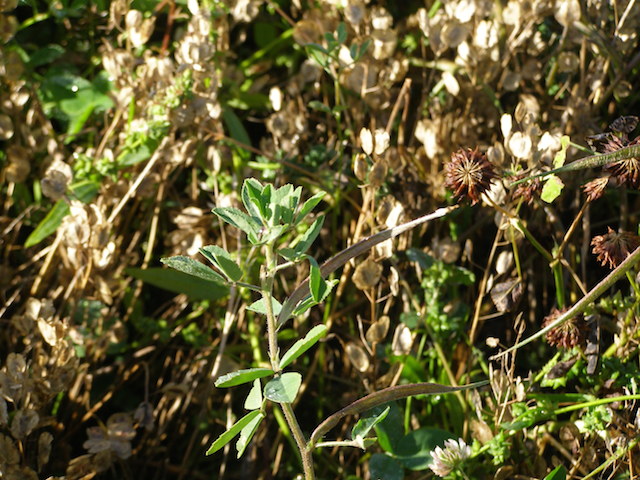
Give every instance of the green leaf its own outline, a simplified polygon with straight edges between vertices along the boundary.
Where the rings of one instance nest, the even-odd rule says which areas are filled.
[[[248,410],[253,410],[261,408],[263,400],[262,396],[262,392],[261,383],[259,379],[255,379],[252,387],[244,403],[244,408]]]
[[[365,54],[369,47],[371,43],[371,39],[366,39],[362,44],[360,48],[359,54],[355,60],[357,61],[358,60]]]
[[[260,413],[259,415],[254,418],[246,425],[241,429],[240,436],[236,444],[237,454],[237,458],[241,457],[256,431],[259,425],[264,418],[264,414]]]
[[[305,297],[296,307],[292,313],[292,316],[296,316],[301,315],[305,312],[310,308],[318,304],[318,302],[315,302],[311,296],[310,294],[309,296]]]
[[[287,372],[271,380],[265,385],[264,392],[264,396],[271,401],[278,403],[292,403],[295,399],[302,381],[302,375],[296,372]]]
[[[237,263],[233,260],[228,252],[222,248],[215,245],[209,245],[199,249],[200,253],[208,259],[214,266],[218,267],[227,278],[232,282],[239,282],[243,275],[243,272]]]
[[[327,287],[324,283],[320,269],[314,259],[310,259],[310,279],[309,286],[310,292],[314,302],[319,302],[323,292],[323,289]]]
[[[384,420],[374,426],[379,444],[383,450],[390,453],[394,453],[397,445],[404,435],[403,418],[402,414],[396,402],[376,407],[370,411],[375,415],[379,415],[387,408],[391,408]]]
[[[266,305],[263,297],[261,299],[251,304],[247,309],[247,310],[266,315],[267,314]],[[273,314],[277,316],[280,312],[282,308],[282,304],[272,297],[272,304]]]
[[[327,192],[318,192],[307,200],[303,205],[300,210],[296,216],[296,222],[301,222],[319,203],[323,199]]]
[[[349,49],[350,56],[352,60],[356,61],[356,60],[358,56],[359,45],[356,43],[355,43],[351,45]]]
[[[333,113],[330,107],[316,100],[313,100],[308,103],[309,108],[314,109],[312,110],[320,111],[329,114]]]
[[[51,63],[60,57],[65,54],[65,50],[62,46],[55,44],[51,44],[46,46],[35,51],[29,58],[27,64],[29,68],[33,69],[46,64]]]
[[[229,288],[224,284],[201,279],[179,271],[162,268],[150,268],[146,269],[132,268],[128,268],[124,271],[129,275],[151,285],[179,294],[186,294],[191,300],[218,300],[227,296],[229,292]]]
[[[25,248],[28,248],[39,243],[57,230],[62,221],[70,212],[69,205],[62,199],[56,202],[53,207],[45,217],[28,237],[25,242]]]
[[[401,463],[388,455],[376,453],[371,456],[369,463],[370,476],[372,480],[404,480],[404,470]]]
[[[146,137],[142,143],[126,147],[120,155],[118,155],[116,162],[119,167],[122,168],[134,165],[144,161],[150,158],[157,148],[159,144],[159,139],[152,137]]]
[[[225,281],[222,276],[209,267],[189,257],[183,256],[175,256],[171,257],[160,258],[162,263],[174,269],[187,274],[216,283],[224,283]]]
[[[249,178],[244,181],[241,191],[241,195],[243,203],[246,209],[252,216],[266,220],[266,202],[262,197],[263,188],[262,184],[255,178]]]
[[[344,44],[347,38],[347,31],[346,26],[344,22],[340,22],[337,28],[337,40],[339,43]]]
[[[395,451],[397,459],[407,468],[414,470],[425,470],[432,462],[432,458],[430,452],[438,446],[442,446],[447,439],[454,438],[452,434],[446,431],[435,428],[428,428],[424,427],[410,432],[399,440]]]
[[[256,219],[237,209],[232,207],[217,207],[211,210],[215,214],[222,220],[239,229],[246,233],[250,242],[254,244],[254,245],[259,243],[259,235],[261,227],[260,223]]]
[[[558,176],[554,175],[550,175],[545,182],[541,194],[541,199],[547,203],[551,203],[561,194],[564,184]]]
[[[40,91],[46,112],[50,115],[58,117],[67,122],[67,132],[68,136],[65,143],[72,141],[75,134],[79,132],[94,110],[103,111],[110,109],[113,105],[113,101],[108,94],[112,88],[106,72],[102,71],[91,81],[72,74],[57,67],[52,67],[45,75],[40,87]]]
[[[294,249],[298,256],[299,256],[306,252],[311,245],[315,240],[319,234],[322,228],[324,221],[325,217],[320,215],[313,223],[306,232],[303,233],[299,238],[299,240],[295,246]]]
[[[244,427],[251,423],[253,419],[263,414],[258,409],[249,413],[236,422],[236,423],[221,435],[213,442],[207,451],[205,455],[211,455],[223,447],[232,440],[235,436],[239,434]]]
[[[223,108],[222,117],[224,123],[229,133],[230,137],[244,145],[251,146],[251,141],[249,136],[239,117],[229,108]],[[242,151],[249,153],[246,149]]]
[[[564,465],[558,465],[555,469],[546,476],[545,476],[543,480],[565,480],[566,478],[567,471]]]
[[[325,325],[317,325],[308,332],[303,339],[299,339],[283,356],[280,362],[280,369],[283,369],[304,353],[316,343],[321,338],[325,336],[328,330]]]
[[[566,160],[566,156],[567,150],[570,144],[570,137],[566,135],[563,135],[560,140],[561,145],[561,149],[558,151],[554,157],[553,164],[553,168],[559,168],[563,166]]]
[[[218,377],[215,382],[215,386],[219,388],[225,388],[234,386],[254,381],[254,380],[268,376],[273,375],[273,370],[266,368],[252,368],[248,369],[238,370]]]
[[[351,438],[354,439],[359,437],[364,438],[369,432],[373,427],[385,419],[391,409],[388,405],[382,412],[369,416],[360,419],[352,429]]]
[[[69,185],[69,191],[80,201],[84,203],[88,203],[98,194],[100,187],[99,183],[89,180],[85,180]]]

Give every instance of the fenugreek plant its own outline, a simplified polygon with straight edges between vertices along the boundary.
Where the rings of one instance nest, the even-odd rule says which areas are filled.
[[[176,256],[162,259],[163,263],[182,272],[216,283],[225,283],[253,291],[260,297],[247,308],[261,315],[266,325],[269,367],[249,368],[237,370],[219,377],[214,384],[219,388],[226,388],[252,382],[253,386],[244,403],[244,408],[249,411],[215,440],[208,449],[207,454],[216,452],[239,435],[236,445],[238,458],[242,455],[265,416],[267,401],[279,405],[296,442],[306,479],[315,479],[312,453],[315,448],[326,446],[344,446],[365,448],[375,442],[375,438],[367,436],[373,427],[385,418],[390,408],[375,412],[373,416],[357,423],[352,430],[350,440],[323,441],[324,436],[346,416],[360,414],[392,401],[416,395],[447,393],[477,387],[487,382],[482,382],[456,387],[427,383],[398,385],[375,392],[356,401],[323,420],[308,438],[304,435],[292,406],[302,383],[302,374],[290,370],[291,365],[329,331],[325,325],[316,325],[282,354],[277,335],[278,330],[289,318],[301,315],[326,299],[338,281],[325,278],[349,260],[367,251],[380,242],[390,239],[427,221],[444,216],[457,207],[443,208],[412,221],[369,237],[339,253],[320,266],[316,259],[306,253],[321,231],[324,219],[321,215],[292,239],[288,240],[307,221],[307,217],[323,198],[324,193],[318,193],[301,204],[302,189],[289,184],[276,188],[270,184],[263,185],[257,179],[247,179],[243,185],[241,195],[246,212],[230,207],[217,207],[212,210],[221,220],[241,230],[253,247],[261,249],[264,259],[258,282],[253,283],[245,278],[246,274],[232,254],[219,246],[211,245],[201,248],[200,252],[211,264],[213,268],[187,256]],[[277,299],[274,290],[275,279],[280,272],[302,262],[309,262],[310,276],[282,302]]]

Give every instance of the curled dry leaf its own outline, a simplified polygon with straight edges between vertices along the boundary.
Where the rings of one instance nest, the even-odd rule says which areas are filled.
[[[388,168],[385,160],[379,160],[374,163],[369,172],[368,178],[369,184],[372,188],[379,188],[383,184],[386,179]]]
[[[38,467],[38,471],[42,471],[43,468],[49,461],[52,449],[53,435],[48,432],[44,432],[39,435],[38,441],[38,455],[37,459]]]
[[[2,395],[2,386],[0,383],[0,426],[6,427],[7,426],[9,422],[8,411],[7,403],[5,399]]]
[[[39,416],[36,411],[29,409],[18,409],[12,418],[10,432],[15,439],[21,440],[25,438],[37,427],[39,420]]]
[[[0,464],[10,465],[14,465],[18,464],[20,460],[20,456],[18,451],[14,444],[14,441],[9,437],[0,433]]]
[[[490,293],[491,298],[498,311],[502,313],[510,311],[518,304],[523,292],[523,284],[517,279],[511,279],[497,284],[491,288]]]

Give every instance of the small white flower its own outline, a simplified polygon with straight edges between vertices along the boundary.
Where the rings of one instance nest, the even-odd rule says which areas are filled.
[[[433,461],[429,467],[435,474],[441,477],[445,477],[464,460],[470,457],[471,453],[471,449],[461,438],[457,440],[451,439],[445,441],[445,448],[437,447],[430,454],[433,460]]]

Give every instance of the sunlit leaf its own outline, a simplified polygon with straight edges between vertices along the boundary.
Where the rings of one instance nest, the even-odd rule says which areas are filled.
[[[351,437],[355,439],[357,437],[365,437],[369,432],[369,431],[386,418],[390,410],[390,407],[386,407],[381,413],[374,413],[373,415],[365,417],[360,419],[353,428],[351,433]]]
[[[261,413],[249,421],[242,429],[240,433],[240,436],[236,444],[237,454],[237,458],[241,457],[252,438],[265,415]]]
[[[62,199],[57,201],[53,207],[32,233],[27,238],[24,246],[27,248],[36,245],[56,231],[62,221],[70,212],[69,205]]]
[[[274,374],[273,370],[266,368],[251,368],[239,370],[220,376],[215,382],[215,386],[219,388],[225,388],[234,386],[254,381],[254,380]]]
[[[174,256],[172,257],[166,257],[161,259],[161,262],[170,267],[181,272],[206,280],[217,283],[224,283],[225,281],[223,277],[212,269],[201,263],[189,257],[183,256]]]
[[[237,435],[241,432],[244,427],[251,423],[254,419],[262,414],[260,410],[256,410],[249,413],[236,422],[236,423],[216,439],[207,450],[206,455],[210,455],[219,450],[232,440]]]
[[[560,178],[555,175],[550,175],[545,182],[541,194],[541,199],[547,203],[551,203],[561,194],[564,184]]]
[[[243,277],[243,272],[237,263],[233,260],[228,252],[222,248],[215,245],[209,245],[198,250],[214,265],[219,268],[228,279],[233,282],[237,282]]]
[[[167,290],[177,294],[186,294],[190,299],[197,300],[217,300],[223,298],[228,295],[229,289],[226,285],[218,282],[213,282],[178,271],[164,268],[150,268],[146,269],[134,268],[127,268],[125,273],[144,282],[159,288]]]
[[[246,399],[245,398],[244,408],[248,410],[253,410],[261,408],[263,400],[262,395],[262,388],[261,383],[259,379],[255,379],[252,387]]]
[[[263,298],[251,304],[247,309],[247,310],[262,314],[267,315],[266,303]],[[272,297],[272,307],[274,315],[278,315],[282,309],[282,305],[276,299]]]
[[[296,372],[287,372],[269,381],[264,388],[264,396],[271,401],[278,403],[292,403],[295,399],[302,381],[302,376]]]
[[[282,357],[280,364],[280,369],[283,369],[313,346],[319,339],[325,336],[328,330],[325,325],[317,325],[310,330],[305,336],[304,338],[298,340],[294,344]]]

